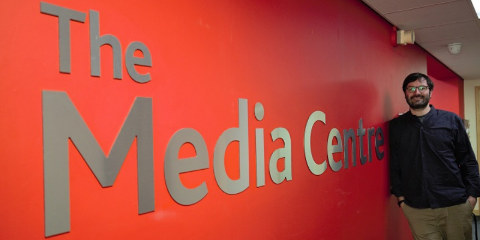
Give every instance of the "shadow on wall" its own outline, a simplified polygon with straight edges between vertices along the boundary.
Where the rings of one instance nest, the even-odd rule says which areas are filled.
[[[385,207],[385,216],[386,220],[387,236],[383,239],[413,239],[410,231],[408,223],[405,218],[402,211],[398,206],[397,202],[397,198],[390,193],[390,187],[386,191],[386,196],[388,199],[387,204]],[[388,121],[398,116],[400,112],[395,111],[396,108],[391,95],[386,91],[383,97],[383,109],[384,119],[386,119],[385,125],[386,127],[385,131],[386,145],[388,146],[389,142],[388,141],[389,132],[388,125]],[[386,156],[387,164],[384,166],[386,167],[385,171],[387,174],[386,178],[389,183],[388,186],[390,186],[389,175],[389,152],[387,146]],[[402,97],[398,102],[402,104],[406,104],[403,100],[403,93],[398,96],[395,95],[395,98]]]

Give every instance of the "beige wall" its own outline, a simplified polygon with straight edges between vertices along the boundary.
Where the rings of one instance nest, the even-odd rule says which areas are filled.
[[[470,139],[474,151],[478,159],[477,141],[476,136],[476,123],[475,125],[476,120],[475,99],[475,88],[476,86],[480,86],[480,79],[478,80],[468,80],[464,81],[464,95],[465,113],[465,117],[470,123],[469,131]]]
[[[465,80],[464,83],[464,95],[465,115],[465,119],[469,120],[470,125],[469,130],[470,140],[474,151],[478,159],[477,139],[476,136],[476,121],[475,98],[475,87],[480,85],[480,80]],[[479,204],[475,208],[475,214],[480,216]]]

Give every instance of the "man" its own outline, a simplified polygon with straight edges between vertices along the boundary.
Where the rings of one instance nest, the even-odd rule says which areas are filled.
[[[415,239],[472,239],[472,212],[480,193],[480,182],[478,165],[462,121],[456,114],[446,111],[435,109],[433,105],[429,105],[434,85],[429,77],[420,73],[412,73],[406,77],[403,83],[403,89],[406,101],[410,108],[408,112],[390,121],[389,127],[390,157],[390,169],[391,191],[397,197],[399,205],[402,209]]]

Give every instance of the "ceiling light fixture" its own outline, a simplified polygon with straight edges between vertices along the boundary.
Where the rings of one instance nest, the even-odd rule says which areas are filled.
[[[455,55],[459,53],[460,53],[462,45],[461,43],[452,43],[447,45],[448,46],[448,50],[451,54]]]

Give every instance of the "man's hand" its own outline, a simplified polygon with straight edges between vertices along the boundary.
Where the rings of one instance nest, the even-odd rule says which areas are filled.
[[[401,209],[404,204],[403,201],[406,199],[402,196],[401,196],[397,198],[397,200],[399,204],[398,204]]]
[[[477,203],[477,198],[470,196],[469,196],[467,200],[470,204],[472,208],[473,209],[474,209]]]

